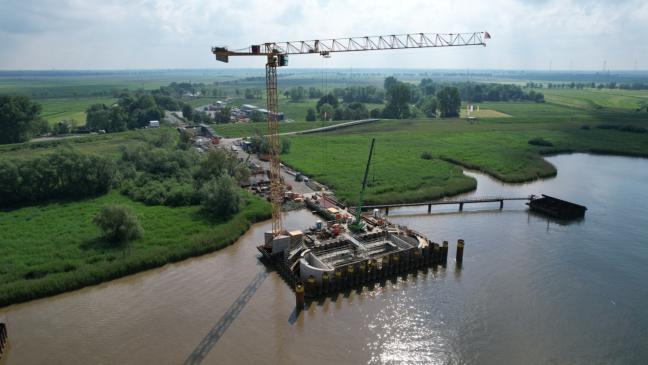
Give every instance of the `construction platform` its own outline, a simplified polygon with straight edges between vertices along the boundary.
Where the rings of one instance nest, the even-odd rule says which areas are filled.
[[[283,232],[273,237],[272,232],[267,232],[264,244],[257,247],[263,256],[274,266],[293,289],[299,282],[304,284],[306,296],[313,297],[351,288],[424,267],[447,262],[448,241],[438,244],[430,241],[423,235],[404,226],[394,225],[379,215],[378,210],[362,217],[363,229],[354,233],[349,227],[354,221],[354,214],[334,200],[324,195],[317,195],[312,198],[306,198],[305,203],[312,211],[322,218],[314,226],[302,231]]]

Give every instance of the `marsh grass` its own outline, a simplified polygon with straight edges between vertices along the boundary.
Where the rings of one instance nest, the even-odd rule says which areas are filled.
[[[77,202],[55,203],[0,212],[0,230],[2,234],[0,249],[0,306],[21,302],[80,288],[184,259],[214,251],[232,243],[249,228],[252,223],[265,219],[269,216],[269,205],[264,201],[246,193],[241,211],[226,220],[209,220],[199,213],[200,206],[180,207],[148,206],[135,202],[115,191],[101,197]],[[143,237],[122,246],[115,246],[101,238],[101,232],[92,222],[92,218],[101,207],[109,203],[127,206],[135,212],[144,230]]]

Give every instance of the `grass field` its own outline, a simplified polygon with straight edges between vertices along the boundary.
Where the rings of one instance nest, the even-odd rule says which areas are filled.
[[[503,112],[491,109],[479,108],[470,113],[470,116],[477,118],[503,118],[510,117],[512,116]],[[465,108],[465,105],[460,112],[460,118],[468,118],[468,113]]]
[[[648,104],[648,91],[612,89],[586,89],[580,90],[558,89],[544,89],[540,91],[545,94],[545,99],[549,102],[556,104],[583,109],[599,109],[603,108],[629,110],[633,110],[643,105]]]
[[[4,145],[0,145],[0,159],[24,159],[45,154],[62,145],[69,145],[78,150],[85,153],[92,153],[102,155],[108,155],[117,157],[120,151],[120,146],[125,146],[143,141],[148,136],[153,136],[167,132],[176,133],[172,128],[161,128],[159,129],[145,129],[98,135],[87,135],[78,137],[62,138],[58,138],[46,141]]]
[[[405,120],[383,121],[325,134],[294,137],[290,153],[282,156],[283,161],[333,188],[341,199],[351,203],[356,202],[371,137],[377,138],[376,152],[371,168],[371,178],[366,197],[369,203],[402,202],[438,198],[474,188],[474,181],[462,175],[459,165],[483,171],[503,181],[520,182],[556,175],[556,169],[542,158],[542,154],[576,151],[641,156],[648,157],[648,133],[632,133],[594,128],[600,123],[648,127],[648,114],[631,111],[610,111],[595,109],[582,110],[554,104],[511,103],[483,103],[482,108],[495,110],[512,116],[501,118],[496,117],[480,119],[477,123],[471,124],[462,119],[434,120]],[[541,137],[553,143],[554,147],[539,147],[528,144],[529,139]],[[426,161],[421,158],[422,152],[430,152],[434,158]],[[590,129],[582,129],[585,124]]]
[[[269,217],[269,206],[265,201],[247,194],[246,205],[240,212],[226,221],[214,222],[205,219],[197,206],[173,208],[161,206],[147,206],[132,201],[115,191],[104,196],[79,202],[55,203],[0,212],[0,228],[2,235],[0,249],[0,307],[6,305],[79,288],[187,258],[216,250],[232,243],[247,230],[251,223]],[[109,203],[117,203],[131,207],[135,212],[144,230],[143,237],[135,241],[127,248],[112,248],[101,240],[98,228],[92,224],[92,218],[101,207]]]
[[[34,100],[38,103],[42,105],[43,109],[41,116],[48,121],[50,125],[54,125],[56,123],[63,120],[70,122],[75,126],[84,126],[86,121],[86,116],[85,112],[90,105],[102,103],[101,104],[111,105],[117,100],[113,98],[89,97],[87,98],[59,98]]]

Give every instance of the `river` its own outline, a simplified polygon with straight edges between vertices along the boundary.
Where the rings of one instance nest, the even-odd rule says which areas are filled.
[[[8,356],[0,364],[176,364],[185,362],[191,355],[207,364],[287,364],[294,363],[327,364],[398,363],[444,364],[558,363],[585,364],[599,363],[644,364],[648,359],[648,159],[573,154],[548,157],[559,170],[556,178],[516,185],[502,184],[482,174],[466,172],[479,180],[474,196],[548,194],[588,206],[585,219],[565,225],[528,212],[523,202],[506,202],[502,212],[497,204],[466,205],[462,214],[450,207],[440,208],[431,215],[425,214],[427,207],[390,210],[391,220],[414,228],[437,242],[445,239],[451,242],[448,266],[389,282],[384,286],[340,296],[313,304],[298,317],[294,317],[294,295],[276,273],[265,274],[255,248],[270,224],[257,224],[235,244],[221,251],[81,290],[0,309],[0,318],[8,320],[10,341]],[[306,211],[288,212],[284,220],[288,229],[300,229],[317,219]],[[453,257],[456,239],[466,239],[463,267],[457,270]]]

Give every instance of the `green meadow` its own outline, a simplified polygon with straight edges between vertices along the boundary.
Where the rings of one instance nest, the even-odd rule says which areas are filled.
[[[106,134],[93,134],[54,139],[43,141],[35,141],[27,143],[0,145],[0,159],[27,159],[52,152],[55,148],[63,146],[70,146],[82,152],[95,154],[112,156],[116,158],[119,156],[121,146],[126,146],[144,141],[148,137],[152,137],[165,132],[168,128],[161,128],[159,129],[154,129],[134,130],[122,132]]]
[[[323,134],[292,137],[291,152],[281,157],[284,162],[331,187],[341,199],[350,203],[356,203],[371,138],[376,138],[377,142],[366,197],[367,203],[390,203],[434,199],[474,189],[476,184],[473,179],[462,174],[462,167],[480,170],[504,182],[521,182],[553,176],[557,173],[556,168],[544,160],[542,155],[565,152],[588,152],[648,157],[648,133],[636,133],[614,129],[599,129],[600,125],[648,127],[648,114],[644,112],[574,108],[551,103],[540,104],[517,102],[503,103],[483,103],[480,109],[496,110],[511,116],[482,118],[473,123],[463,119],[447,119],[385,120],[375,123]],[[527,143],[534,138],[541,138],[550,142],[553,146],[538,146]],[[424,151],[432,155],[431,159],[420,158]]]
[[[42,99],[37,102],[42,105],[42,116],[51,126],[61,121],[71,122],[72,125],[79,127],[84,126],[86,121],[86,116],[85,112],[92,104],[101,104],[112,105],[116,100],[115,98],[105,97],[86,97],[82,98],[62,98]]]
[[[106,195],[92,199],[70,202],[60,202],[0,212],[0,229],[3,233],[0,248],[0,307],[11,304],[76,289],[216,250],[232,243],[249,228],[252,223],[269,217],[269,203],[246,193],[244,207],[232,217],[223,221],[210,221],[201,214],[198,206],[183,207],[145,206],[114,191]],[[133,209],[144,231],[143,237],[125,246],[113,247],[102,240],[100,231],[92,222],[92,218],[102,206],[109,203],[125,205]]]

